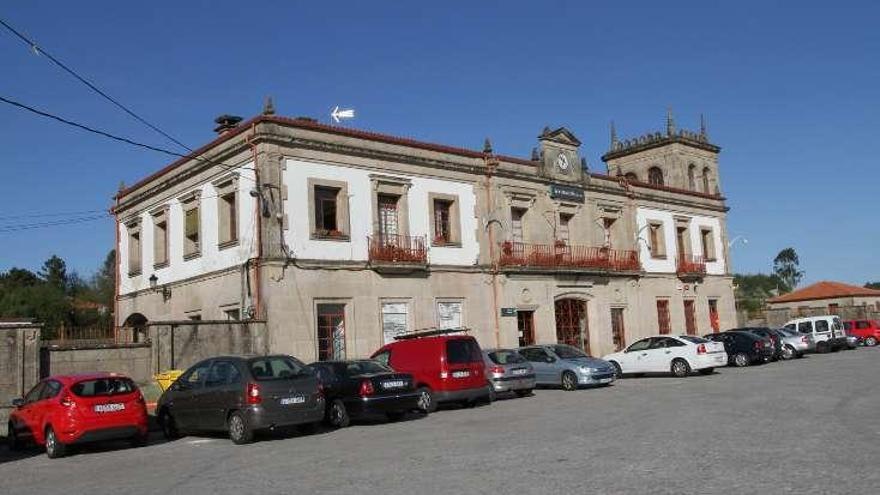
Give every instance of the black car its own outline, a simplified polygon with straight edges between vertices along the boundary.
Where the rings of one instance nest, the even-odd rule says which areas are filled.
[[[750,332],[736,331],[729,331],[725,332],[705,335],[706,339],[718,342],[722,342],[728,355],[728,364],[739,367],[743,367],[755,363],[761,363],[770,361],[774,355],[775,351],[771,341]]]
[[[158,419],[166,438],[174,440],[184,432],[207,431],[227,431],[232,441],[237,444],[250,443],[256,431],[288,426],[312,424],[320,422],[324,418],[325,400],[317,378],[312,370],[295,358],[287,355],[272,355],[255,357],[227,356],[208,359],[195,364],[179,377],[161,396],[156,407]]]
[[[323,361],[310,364],[310,368],[314,369],[323,387],[326,398],[325,422],[331,426],[339,428],[348,426],[351,418],[380,414],[393,421],[399,420],[409,411],[418,409],[419,394],[415,389],[412,375],[405,373],[398,373],[383,364],[373,360],[353,360],[349,361]]]
[[[773,360],[780,359],[785,351],[784,342],[774,330],[766,327],[746,327],[744,328],[733,329],[736,331],[741,331],[753,333],[763,338],[770,339],[773,344],[774,351]]]

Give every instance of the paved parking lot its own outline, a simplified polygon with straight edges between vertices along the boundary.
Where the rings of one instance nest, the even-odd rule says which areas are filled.
[[[472,409],[448,409],[424,419],[413,419],[394,424],[358,424],[344,430],[286,437],[238,447],[221,438],[186,438],[169,443],[156,442],[140,450],[119,446],[86,449],[71,457],[52,461],[36,450],[17,457],[0,447],[0,493],[19,494],[234,493],[566,493],[876,493],[880,484],[880,392],[877,382],[880,347],[813,356],[796,361],[742,369],[724,368],[714,375],[683,378],[654,377],[625,379],[610,387],[569,393],[556,390],[539,390],[534,397],[498,401],[494,405]]]

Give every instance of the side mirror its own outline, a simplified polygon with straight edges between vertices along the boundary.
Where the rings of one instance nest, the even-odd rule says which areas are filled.
[[[20,407],[24,405],[25,403],[24,399],[22,398],[17,398],[13,400],[12,401],[12,406],[15,407]]]

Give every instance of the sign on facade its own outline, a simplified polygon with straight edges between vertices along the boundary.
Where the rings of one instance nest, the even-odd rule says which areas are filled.
[[[383,327],[384,343],[387,344],[394,341],[395,337],[407,331],[407,304],[403,302],[395,303],[382,303],[382,321]]]
[[[462,327],[462,307],[463,303],[460,301],[443,301],[437,303],[438,321],[438,327],[442,329],[451,328],[458,328]]]
[[[501,316],[504,317],[513,317],[517,316],[517,308],[503,307],[501,309]]]
[[[550,187],[550,194],[551,198],[577,202],[580,203],[585,203],[585,195],[583,189],[577,187],[553,184]]]

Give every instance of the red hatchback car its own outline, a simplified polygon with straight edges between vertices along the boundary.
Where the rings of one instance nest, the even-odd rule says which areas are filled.
[[[135,446],[146,444],[148,429],[147,411],[143,396],[131,378],[111,373],[93,373],[74,375],[54,376],[44,379],[28,392],[24,398],[13,401],[15,408],[9,416],[8,439],[11,450],[19,449],[28,441],[45,446],[48,458],[62,457],[69,445],[114,439],[129,438]]]
[[[858,338],[860,342],[867,346],[876,346],[880,340],[880,321],[874,320],[851,320],[843,322],[846,332]]]
[[[466,335],[446,335],[450,333],[462,333],[462,328],[451,330],[432,330],[415,332],[396,337],[397,341],[387,344],[374,353],[372,358],[401,373],[408,373],[412,375],[419,395],[418,407],[425,412],[433,412],[439,403],[448,402],[457,402],[468,406],[490,401],[490,388],[485,372],[485,364],[479,344],[473,337]]]

